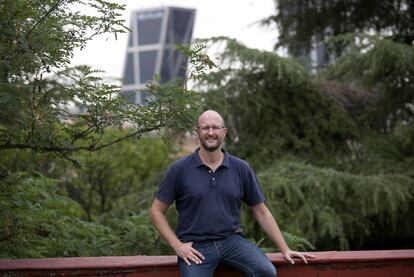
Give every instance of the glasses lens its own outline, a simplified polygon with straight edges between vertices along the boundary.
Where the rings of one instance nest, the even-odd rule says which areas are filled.
[[[216,132],[222,129],[223,128],[225,127],[223,126],[200,126],[198,127],[201,131],[205,132],[209,132],[210,130],[210,129],[214,132]]]

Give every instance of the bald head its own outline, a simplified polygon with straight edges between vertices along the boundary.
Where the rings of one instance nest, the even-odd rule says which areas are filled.
[[[207,122],[213,121],[218,122],[220,125],[225,126],[224,121],[221,115],[217,112],[213,110],[207,110],[200,115],[198,119],[198,126],[205,124],[203,123],[209,121]]]

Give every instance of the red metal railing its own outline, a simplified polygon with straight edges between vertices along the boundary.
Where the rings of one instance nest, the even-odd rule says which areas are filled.
[[[131,277],[180,276],[175,256],[123,256],[121,257],[86,257],[39,259],[0,259],[0,276],[124,276]],[[287,277],[299,276],[316,277],[357,277],[361,276],[368,277],[383,277],[387,276],[408,277],[414,277],[414,250],[388,250],[384,251],[344,251],[312,252],[317,257],[306,264],[297,260],[295,265],[287,264],[279,253],[267,254],[278,270],[278,276]],[[215,276],[243,276],[228,267],[221,266],[217,270]]]

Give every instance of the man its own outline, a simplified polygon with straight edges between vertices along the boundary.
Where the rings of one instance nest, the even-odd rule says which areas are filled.
[[[247,276],[276,276],[276,270],[265,254],[254,244],[243,238],[240,220],[240,209],[242,200],[251,208],[254,216],[271,240],[276,244],[287,261],[294,264],[293,257],[297,257],[307,263],[306,257],[313,259],[313,255],[300,253],[289,249],[274,218],[264,203],[265,199],[254,173],[248,163],[229,154],[221,148],[227,132],[223,118],[215,111],[209,110],[199,115],[197,133],[201,146],[192,154],[173,163],[169,169],[161,184],[151,208],[151,219],[156,228],[177,254],[181,276],[212,276],[217,265],[223,263],[241,272]],[[173,232],[165,216],[166,211],[175,200],[179,217],[176,233]]]

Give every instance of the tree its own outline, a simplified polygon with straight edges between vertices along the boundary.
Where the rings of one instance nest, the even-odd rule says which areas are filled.
[[[382,133],[388,133],[393,132],[394,128],[401,123],[405,125],[414,119],[414,86],[413,82],[414,78],[414,48],[410,45],[396,42],[381,36],[353,35],[344,35],[334,39],[347,47],[347,53],[338,59],[335,64],[330,67],[326,73],[325,78],[342,82],[352,83],[357,86],[366,89],[374,91],[376,99],[367,107],[359,120],[361,125],[368,127]]]
[[[306,238],[319,250],[340,249],[344,250],[397,248],[409,248],[414,246],[414,237],[411,231],[413,227],[413,216],[412,212],[414,191],[413,178],[402,173],[385,172],[379,176],[376,171],[370,174],[345,172],[330,168],[318,167],[295,159],[280,159],[276,161],[269,167],[259,172],[258,176],[267,199],[268,206],[277,217],[279,223],[285,231]],[[244,220],[247,233],[257,239],[262,236],[260,228],[247,212],[243,216],[251,220]],[[264,246],[271,245],[271,241],[265,241]]]
[[[354,121],[318,91],[316,86],[311,82],[311,75],[297,62],[291,59],[281,57],[274,53],[250,49],[230,39],[219,38],[215,40],[226,45],[221,57],[222,65],[220,71],[210,74],[203,82],[200,87],[207,92],[204,96],[204,107],[218,109],[223,115],[229,128],[228,141],[228,149],[234,153],[249,160],[256,168],[265,167],[275,159],[288,153],[315,160],[321,161],[322,157],[334,160],[350,154],[346,141],[356,137]]]
[[[413,108],[414,100],[413,76],[414,6],[412,1],[311,1],[281,0],[277,1],[278,7],[277,15],[264,19],[264,23],[276,23],[280,34],[277,47],[286,47],[293,56],[299,56],[315,46],[315,42],[322,42],[329,46],[329,50],[339,56],[325,71],[314,74],[313,82],[320,91],[352,117],[357,126],[355,139],[350,141],[358,153],[355,157],[342,164],[332,163],[329,166],[343,171],[334,173],[335,183],[348,193],[354,189],[363,192],[372,185],[372,189],[385,191],[379,194],[390,196],[396,193],[401,195],[392,200],[383,200],[390,205],[390,211],[403,203],[405,211],[412,209],[414,204],[412,196],[413,176],[412,166],[414,154],[411,150],[414,118]],[[406,247],[413,244],[413,238],[409,234],[412,215],[405,213],[402,217],[377,213],[344,225],[344,220],[351,220],[353,216],[345,216],[340,213],[325,219],[328,223],[330,218],[338,221],[331,226],[330,234],[316,243],[310,234],[300,234],[314,242],[319,249],[332,244],[333,233],[341,233],[345,225],[350,228],[351,233],[346,234],[346,230],[337,242],[348,244],[351,249],[364,248],[373,249]],[[308,173],[318,184],[322,184],[327,180],[317,172]],[[331,202],[317,209],[334,211],[337,203]],[[296,195],[313,194],[304,187],[296,192]],[[368,202],[372,199],[368,193],[357,196],[363,197],[362,201]],[[328,195],[326,199],[334,198],[339,202],[347,200]],[[306,176],[301,176],[296,182],[306,182]],[[310,230],[305,223],[300,225],[300,229]],[[400,176],[392,182],[388,182],[391,176]],[[322,185],[325,192],[334,187]],[[304,200],[303,204],[307,206],[314,200]],[[381,176],[376,182],[371,183],[375,175]],[[405,183],[406,189],[401,190],[401,183]],[[269,169],[268,175],[274,174],[274,170]],[[363,183],[357,180],[362,177]],[[343,183],[344,178],[350,180]],[[371,234],[372,230],[380,230]],[[325,169],[315,169],[321,172]],[[278,174],[284,174],[282,169]],[[359,199],[351,196],[353,200]],[[301,210],[294,213],[300,214]]]
[[[0,183],[0,209],[4,212],[0,213],[0,258],[35,258],[58,257],[89,256],[144,255],[159,254],[163,246],[159,244],[158,234],[151,225],[147,210],[143,210],[136,213],[124,210],[122,215],[113,213],[103,222],[88,222],[81,219],[82,211],[78,203],[69,198],[66,193],[64,187],[58,185],[55,180],[41,175],[33,176],[22,173],[12,173]]]
[[[311,74],[294,59],[282,58],[275,54],[247,48],[232,40],[219,38],[213,40],[226,42],[222,57],[223,63],[221,71],[209,75],[200,86],[207,92],[203,97],[205,107],[217,109],[222,112],[229,128],[227,150],[249,160],[256,168],[269,205],[288,233],[308,239],[318,249],[371,249],[412,247],[414,239],[410,232],[412,228],[413,188],[413,156],[412,145],[414,129],[412,84],[413,72],[412,47],[377,36],[346,35],[335,39],[347,46],[347,52],[322,74]],[[243,220],[247,236],[261,242],[264,247],[272,245],[263,236],[249,214],[244,210]],[[299,247],[307,246],[305,241]]]
[[[0,152],[10,149],[29,149],[39,152],[50,152],[62,156],[69,157],[71,153],[81,150],[96,151],[131,137],[137,138],[146,133],[159,130],[164,127],[170,127],[175,130],[185,130],[191,126],[196,108],[192,98],[194,92],[181,86],[182,82],[172,82],[162,85],[155,81],[147,85],[154,98],[145,105],[128,104],[121,95],[119,87],[104,81],[100,78],[99,71],[83,66],[67,68],[75,49],[82,48],[93,37],[106,33],[116,36],[127,31],[119,12],[124,6],[102,0],[67,0],[25,1],[3,0],[0,8]],[[103,143],[102,135],[107,128],[113,127],[120,128],[128,123],[131,127],[128,131],[108,142]],[[68,112],[66,105],[73,102],[87,106],[87,112],[83,114],[73,114]],[[94,16],[81,13],[84,9],[92,9]]]
[[[410,45],[414,39],[414,5],[412,1],[404,0],[384,0],[380,1],[368,0],[355,0],[349,1],[345,0],[325,1],[313,0],[309,1],[291,0],[275,0],[277,12],[275,15],[263,20],[263,24],[269,24],[276,23],[280,35],[276,47],[287,47],[292,55],[297,56],[305,51],[310,49],[315,41],[325,41],[323,39],[347,33],[352,33],[365,34],[375,32],[397,42]],[[338,54],[342,48],[338,48]]]
[[[62,175],[61,180],[69,192],[69,196],[78,202],[85,212],[87,221],[96,221],[100,219],[102,215],[109,213],[114,209],[125,209],[139,213],[141,211],[148,208],[148,204],[151,200],[155,189],[160,181],[160,176],[171,160],[169,156],[172,151],[171,146],[159,138],[146,136],[140,139],[138,142],[129,140],[117,144],[92,154],[84,151],[76,154],[74,157],[79,163],[80,167],[67,166]],[[111,136],[120,136],[112,132]],[[103,140],[109,140],[108,135]]]
[[[412,120],[413,114],[411,106],[414,102],[413,76],[413,53],[412,44],[414,40],[414,5],[412,1],[401,0],[371,1],[345,1],[341,0],[331,1],[316,1],[276,0],[277,8],[277,14],[262,21],[266,24],[276,23],[280,33],[278,46],[287,47],[292,55],[297,57],[302,53],[306,52],[318,42],[323,42],[329,46],[328,50],[337,54],[340,58],[331,65],[327,75],[323,76],[321,84],[329,82],[345,88],[344,84],[348,83],[347,87],[352,87],[358,89],[359,93],[370,97],[368,105],[361,103],[367,99],[362,97],[359,106],[363,108],[355,118],[361,127],[369,127],[381,132],[393,132],[393,128],[401,122],[408,122]],[[329,93],[333,99],[337,100],[345,95],[350,98],[350,89],[335,90]]]
[[[159,143],[148,143],[147,153],[132,141],[148,133],[153,135],[168,128],[167,137],[174,131],[185,130],[192,126],[197,106],[193,98],[195,92],[183,86],[186,80],[175,80],[161,85],[157,76],[146,87],[154,96],[144,105],[129,104],[121,96],[120,88],[100,78],[101,71],[85,66],[69,68],[69,63],[76,49],[82,49],[91,38],[104,34],[116,35],[128,31],[119,13],[123,6],[103,0],[5,0],[0,3],[0,209],[6,211],[0,214],[0,257],[9,258],[153,254],[160,246],[156,232],[149,223],[145,203],[134,203],[136,210],[131,208],[133,200],[151,196],[152,188],[144,189],[145,185],[151,186],[151,178],[156,178],[156,173],[168,160],[164,155],[166,146],[161,147]],[[78,174],[79,179],[92,178],[93,187],[102,189],[102,193],[93,195],[91,202],[90,217],[97,222],[84,221],[84,211],[81,205],[68,197],[65,185],[81,195],[87,189],[69,173]],[[181,47],[195,67],[188,71],[187,79],[203,77],[204,69],[214,66],[203,52],[203,46],[198,45],[191,47]],[[113,152],[108,151],[92,156],[99,150],[106,150],[116,145],[113,151],[118,150],[124,159],[130,158],[122,176],[116,174],[116,167],[120,167],[120,160],[112,161]],[[103,175],[95,176],[86,172],[82,162],[101,172],[105,169],[112,172],[112,176],[105,175],[105,183],[96,183]],[[82,114],[70,114],[66,106],[71,103],[81,104],[87,108],[87,112]],[[164,160],[145,160],[147,154],[164,156]],[[142,161],[142,167],[132,168],[134,159]],[[120,208],[109,205],[112,201],[118,203]]]

